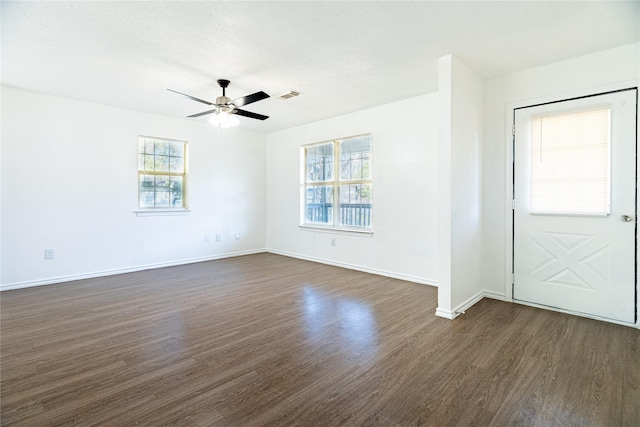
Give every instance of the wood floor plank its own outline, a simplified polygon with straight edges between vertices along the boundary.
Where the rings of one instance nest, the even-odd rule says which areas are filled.
[[[624,357],[626,360],[622,367],[623,371],[622,404],[622,425],[633,425],[640,426],[640,395],[640,339],[638,339],[637,331],[627,330],[624,336],[624,342],[622,354],[618,357]]]
[[[640,330],[493,300],[482,300],[453,322],[435,316],[437,293],[436,288],[271,254],[258,254],[234,258],[0,293],[0,425],[9,426],[179,425],[184,426],[505,426],[509,425],[554,426],[640,426]]]

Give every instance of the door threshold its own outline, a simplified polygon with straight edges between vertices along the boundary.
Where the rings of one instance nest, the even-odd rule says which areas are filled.
[[[602,321],[607,323],[611,323],[619,325],[633,328],[640,329],[640,323],[636,322],[632,323],[622,321],[589,314],[555,307],[541,304],[538,304],[513,298],[512,302],[523,305],[546,310],[557,312],[590,319]]]

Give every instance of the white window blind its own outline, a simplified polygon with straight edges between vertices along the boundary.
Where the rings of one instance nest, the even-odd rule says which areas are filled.
[[[531,180],[530,207],[532,213],[543,214],[578,215],[607,215],[610,211],[610,107],[600,107],[590,109],[533,117],[531,124]]]

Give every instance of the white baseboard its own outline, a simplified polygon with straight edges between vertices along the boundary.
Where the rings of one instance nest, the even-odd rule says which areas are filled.
[[[435,314],[436,316],[445,318],[451,320],[458,316],[460,313],[457,314],[453,311],[441,309],[439,306],[436,310]]]
[[[491,291],[485,291],[487,290],[483,291],[483,297],[502,301],[509,302],[510,302],[508,298],[502,293]]]
[[[496,292],[483,290],[472,296],[462,303],[457,306],[452,310],[446,310],[439,307],[436,310],[436,316],[446,318],[451,320],[457,317],[462,314],[464,314],[467,309],[471,307],[484,298],[489,298],[503,301],[507,301],[504,295]]]
[[[267,252],[266,249],[255,249],[221,254],[209,256],[158,263],[108,270],[99,271],[74,275],[62,276],[32,281],[19,282],[5,285],[0,285],[0,291],[4,291],[54,284],[66,282],[107,276],[134,272],[153,269],[181,265],[208,261]]]
[[[468,308],[472,306],[479,301],[484,297],[484,290],[479,292],[462,303],[458,305],[451,310],[444,309],[440,307],[437,308],[435,314],[440,317],[443,317],[449,319],[453,319],[464,313]]]
[[[465,311],[472,306],[484,298],[484,291],[481,291],[476,294],[454,308],[453,310],[456,315],[464,314]]]
[[[267,252],[271,253],[318,263],[354,270],[377,275],[426,285],[437,287],[437,282],[436,280],[419,277],[381,270],[345,263],[338,262],[321,258],[307,256],[274,249],[267,249]]]

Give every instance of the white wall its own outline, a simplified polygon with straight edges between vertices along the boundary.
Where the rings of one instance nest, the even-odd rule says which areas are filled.
[[[227,131],[223,140],[206,123],[147,114],[2,87],[1,120],[1,240],[0,286],[4,289],[161,265],[271,249],[280,253],[432,284],[443,278],[439,268],[439,206],[443,206],[438,185],[440,99],[438,92],[266,135],[235,129]],[[473,128],[459,128],[460,119],[451,118],[448,138],[467,140],[471,145],[460,145],[458,166],[452,166],[449,197],[463,189],[464,197],[448,201],[450,221],[455,213],[468,210],[465,227],[449,230],[462,238],[472,226],[471,253],[481,253],[480,273],[483,295],[509,299],[507,287],[508,242],[507,189],[507,112],[509,105],[547,98],[559,98],[609,89],[640,81],[640,44],[633,44],[484,81],[482,139],[474,141]],[[299,229],[300,145],[367,132],[374,134],[374,237],[363,237]],[[137,218],[136,214],[136,139],[139,134],[188,140],[190,145],[190,215],[184,216]],[[477,112],[477,84],[465,87],[465,78],[455,79],[456,68],[474,82],[471,70],[453,67],[450,100],[454,106],[470,102],[470,118]],[[478,289],[477,282],[444,290],[450,311]],[[55,248],[56,259],[44,261],[44,248]],[[477,191],[474,182],[481,187],[480,211],[475,211]],[[479,217],[483,228],[479,234],[471,221]],[[472,259],[473,264],[466,274],[475,275],[478,259]],[[223,241],[216,244],[214,236],[222,233]],[[455,263],[455,253],[443,251]],[[209,243],[203,242],[205,233],[212,237]],[[242,239],[232,238],[237,231]],[[336,246],[329,245],[333,236]]]
[[[506,128],[512,124],[507,122],[507,116],[511,115],[510,109],[516,104],[525,105],[529,103],[589,94],[638,84],[640,75],[640,43],[625,46],[559,62],[488,80],[484,82],[483,183],[483,222],[485,250],[483,264],[484,268],[483,275],[484,289],[490,294],[510,299],[511,293],[507,285],[508,271],[510,267],[508,259],[511,252],[507,229],[511,221],[507,213],[507,204],[510,199],[507,193],[508,182],[510,178],[507,163],[507,149],[512,140]]]
[[[483,87],[482,80],[456,57],[449,55],[439,59],[439,97],[440,119],[439,172],[439,241],[440,255],[438,301],[437,315],[448,318],[454,318],[462,311],[483,297],[483,286],[480,275],[480,265],[483,253],[481,213],[482,209],[482,178],[481,174],[482,152]]]
[[[436,284],[438,260],[437,219],[438,96],[434,93],[270,134],[267,138],[267,247],[274,252],[329,263],[430,284]],[[306,144],[370,132],[373,139],[373,237],[365,237],[301,229],[299,225],[300,197],[300,147]],[[331,237],[336,239],[336,246],[330,246]]]
[[[4,289],[111,273],[180,262],[210,259],[227,255],[264,250],[266,241],[265,188],[265,135],[236,129],[226,130],[223,139],[219,139],[216,129],[205,123],[115,108],[4,87],[2,91],[1,168],[2,268],[1,284]],[[189,141],[189,216],[138,217],[134,212],[137,207],[137,135],[147,135]],[[55,248],[55,260],[44,260],[44,248]],[[214,234],[221,234],[222,242],[215,242]],[[211,241],[205,243],[204,234],[210,235]],[[233,239],[236,232],[240,234],[240,240]]]

